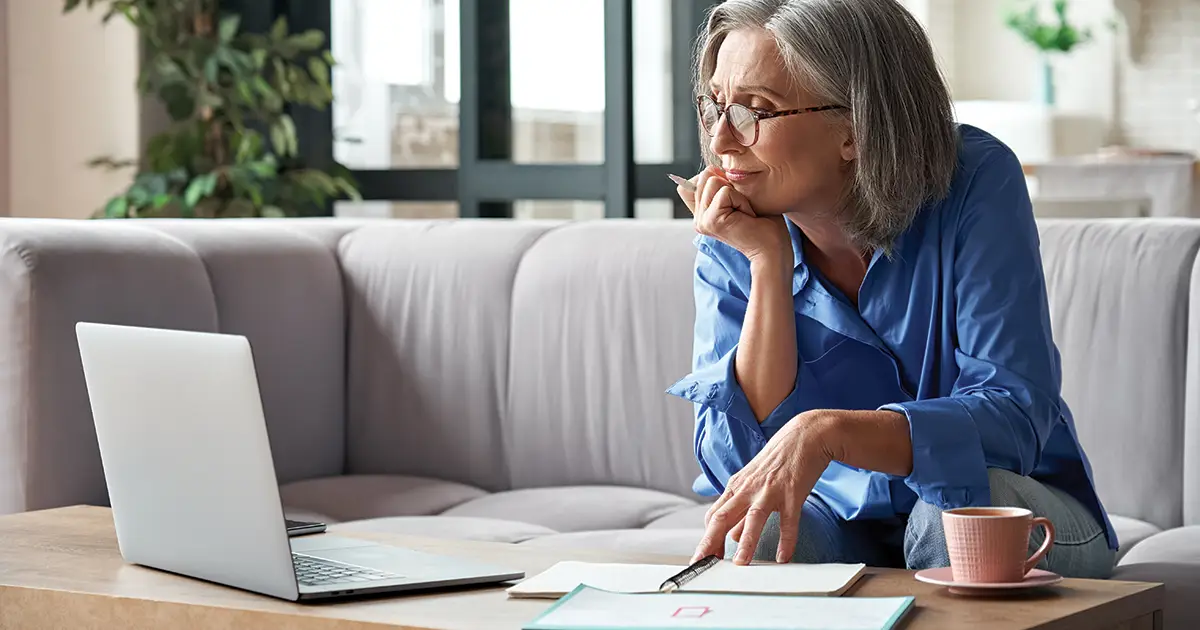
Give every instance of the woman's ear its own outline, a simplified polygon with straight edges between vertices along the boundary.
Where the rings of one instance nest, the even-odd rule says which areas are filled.
[[[854,161],[858,156],[858,148],[852,133],[847,132],[840,149],[840,153],[843,160],[847,162]]]

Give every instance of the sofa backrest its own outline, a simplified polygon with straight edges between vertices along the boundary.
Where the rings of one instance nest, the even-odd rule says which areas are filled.
[[[347,304],[347,473],[417,475],[467,483],[492,491],[511,487],[504,449],[504,416],[509,370],[510,344],[513,287],[523,255],[553,224],[500,221],[440,222],[392,221],[373,224],[348,235],[339,246]]]
[[[1079,437],[1091,461],[1100,496],[1109,513],[1141,519],[1164,528],[1183,525],[1184,491],[1185,390],[1189,379],[1186,369],[1189,349],[1189,306],[1193,268],[1200,245],[1200,222],[1167,219],[1135,220],[1043,220],[1039,222],[1054,337],[1062,355],[1063,395],[1076,420]],[[1199,425],[1192,420],[1192,434]]]
[[[348,468],[351,472],[419,474],[465,482],[493,490],[569,484],[624,484],[688,494],[698,470],[692,451],[693,406],[663,393],[667,386],[688,373],[694,312],[691,289],[694,234],[689,221],[605,221],[577,223],[475,222],[448,223],[392,222],[371,225],[349,235],[340,246],[349,304]],[[1045,220],[1039,223],[1055,335],[1063,360],[1063,392],[1090,457],[1103,501],[1110,512],[1169,527],[1183,523],[1186,362],[1191,272],[1200,243],[1200,223],[1159,220]]]
[[[691,221],[609,221],[568,225],[546,233],[527,251],[514,283],[505,445],[514,487],[585,484],[617,484],[651,488],[691,496],[691,482],[701,473],[692,451],[693,404],[663,393],[668,387],[689,372],[694,318],[692,276],[695,254]]]
[[[74,332],[75,322],[86,321],[247,334],[253,343],[276,469],[281,482],[338,473],[343,469],[344,330],[340,275],[332,246],[353,223],[294,223],[163,221],[90,221],[6,219],[0,227],[0,462],[0,514],[83,503],[107,505],[107,494]]]
[[[692,404],[667,396],[663,390],[689,370],[693,313],[691,271],[694,254],[691,223],[623,221],[564,223],[474,221],[470,222],[391,222],[375,224],[348,235],[339,246],[348,301],[348,472],[418,475],[463,482],[490,490],[576,484],[623,484],[690,494],[691,480],[700,472],[691,450]]]

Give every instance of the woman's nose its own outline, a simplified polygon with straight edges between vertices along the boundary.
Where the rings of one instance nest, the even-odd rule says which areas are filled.
[[[714,153],[719,155],[740,152],[746,148],[738,142],[728,122],[728,118],[726,114],[722,114],[715,127],[716,127],[710,138],[710,150]]]

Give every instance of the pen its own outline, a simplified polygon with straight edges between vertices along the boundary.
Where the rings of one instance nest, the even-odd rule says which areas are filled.
[[[694,193],[696,189],[695,185],[688,180],[680,176],[673,174],[668,174],[668,177],[674,182],[685,190],[685,191]]]
[[[720,561],[720,557],[716,555],[710,555],[692,564],[677,574],[669,578],[660,585],[659,592],[668,593],[677,590]]]

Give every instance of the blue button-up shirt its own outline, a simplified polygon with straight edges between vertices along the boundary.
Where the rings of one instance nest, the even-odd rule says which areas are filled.
[[[759,424],[735,378],[734,360],[750,291],[750,265],[742,253],[714,239],[698,235],[694,285],[696,307],[693,371],[667,391],[696,403],[695,453],[703,472],[693,487],[700,495],[719,495],[732,475],[745,466],[778,430],[795,416],[810,409],[891,410],[906,415],[910,425],[914,467],[906,478],[831,463],[813,489],[843,519],[873,519],[908,514],[918,498],[943,509],[990,504],[988,467],[1005,469],[1062,489],[1080,501],[1105,526],[1110,548],[1117,549],[1117,537],[1095,491],[1091,467],[1079,442],[1072,415],[1060,395],[1060,358],[1052,337],[1038,235],[1022,168],[1012,151],[986,132],[963,124],[960,133],[959,165],[947,198],[927,205],[897,243],[892,257],[874,254],[860,288],[857,307],[803,260],[803,234],[788,220],[795,261],[793,287],[799,363],[794,390]]]

